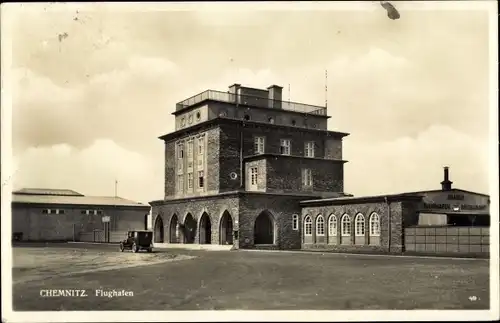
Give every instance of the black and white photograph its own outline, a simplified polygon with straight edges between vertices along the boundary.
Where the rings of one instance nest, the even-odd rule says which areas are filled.
[[[498,10],[496,1],[396,1],[114,2],[1,3],[1,36],[2,322],[323,321],[499,320]]]

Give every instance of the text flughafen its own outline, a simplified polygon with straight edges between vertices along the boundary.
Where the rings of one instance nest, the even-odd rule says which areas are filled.
[[[98,289],[90,291],[83,289],[41,289],[40,292],[40,296],[45,298],[58,297],[87,297],[91,296],[98,297],[105,297],[109,298],[120,297],[133,297],[134,295],[133,291],[129,291],[122,289],[114,289],[108,290]]]

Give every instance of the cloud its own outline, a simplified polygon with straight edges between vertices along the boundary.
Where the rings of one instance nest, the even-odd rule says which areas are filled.
[[[64,188],[76,190],[86,195],[114,196],[114,180],[118,180],[118,195],[122,197],[136,200],[146,203],[154,199],[161,199],[163,195],[162,185],[163,177],[163,163],[159,163],[139,153],[125,149],[108,139],[98,139],[89,147],[79,150],[66,144],[60,144],[48,147],[30,148],[14,158],[14,184],[16,189],[23,187],[56,188]]]
[[[345,191],[357,195],[369,195],[389,193],[395,193],[433,189],[439,189],[443,176],[442,166],[450,166],[450,179],[454,182],[453,187],[485,193],[489,193],[489,149],[488,142],[457,131],[448,126],[440,125],[433,125],[413,138],[405,136],[394,140],[371,143],[360,141],[355,138],[347,137],[344,141],[344,159],[349,161],[345,167]]]
[[[169,117],[170,109],[175,103],[175,97],[168,96],[166,89],[175,89],[176,76],[178,72],[175,64],[163,58],[130,56],[124,68],[90,76],[87,81],[71,86],[57,85],[51,79],[24,68],[15,69],[15,74],[13,107],[14,149],[16,153],[30,146],[48,146],[65,143],[80,148],[88,145],[98,138],[109,138],[130,149],[134,147],[147,147],[151,151],[158,143],[153,139],[165,131],[165,125],[172,121]]]

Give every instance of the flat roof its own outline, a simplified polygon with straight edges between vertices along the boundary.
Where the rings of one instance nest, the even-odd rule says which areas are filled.
[[[43,195],[64,196],[84,196],[84,195],[80,193],[73,190],[67,189],[61,189],[41,188],[23,188],[12,193],[16,194],[37,195]]]
[[[441,190],[443,189],[428,190],[418,191],[403,193],[401,194],[410,195],[417,194],[436,193],[440,192],[444,193],[448,192],[457,191],[472,194],[478,195],[486,197],[489,197],[489,195],[487,194],[461,189],[456,188],[452,188],[452,189],[445,191]]]
[[[361,203],[382,202],[386,200],[391,202],[400,201],[418,201],[422,200],[422,196],[417,194],[413,195],[407,194],[388,194],[384,195],[364,196],[355,197],[357,196],[338,197],[321,199],[311,200],[305,200],[300,202],[300,205],[305,207],[310,206],[335,205]]]
[[[474,192],[460,189],[452,189],[447,191],[439,190],[430,190],[422,191],[408,192],[393,194],[378,195],[368,196],[362,196],[338,197],[321,199],[311,200],[306,200],[301,202],[301,206],[334,205],[343,204],[364,203],[385,201],[386,198],[389,201],[404,201],[411,200],[418,201],[422,199],[426,193],[436,193],[438,192],[447,193],[456,191],[479,195],[480,196],[489,197],[489,195]]]
[[[141,207],[147,209],[151,206],[120,197],[108,196],[95,196],[73,195],[43,194],[32,194],[37,191],[30,190],[30,194],[25,191],[21,190],[12,193],[12,204],[54,204],[61,205],[84,206],[107,206],[111,207],[115,206],[126,207]],[[47,190],[41,189],[36,189],[42,192],[47,192]],[[66,191],[64,190],[54,190],[55,192],[60,191]]]

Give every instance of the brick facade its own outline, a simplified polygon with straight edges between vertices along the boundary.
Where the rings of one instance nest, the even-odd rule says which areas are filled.
[[[364,198],[357,198],[330,200],[319,201],[313,206],[307,206],[308,201],[303,203],[301,218],[302,225],[301,229],[302,247],[306,249],[320,249],[340,251],[363,251],[372,252],[376,251],[383,252],[399,253],[404,251],[404,223],[412,221],[415,213],[404,210],[415,205],[419,201],[419,197],[404,197],[396,198],[388,196],[368,199]],[[372,213],[378,215],[379,233],[371,234],[370,226]],[[319,214],[324,217],[324,236],[317,236],[316,224]],[[342,220],[344,215],[348,215],[350,220],[350,229],[349,235],[344,235],[342,231]],[[310,217],[312,221],[312,236],[306,236],[304,230],[304,222],[306,217]],[[359,235],[356,229],[356,219],[359,214],[364,220],[364,234]],[[336,215],[336,229],[331,233],[329,220],[331,215]],[[412,199],[407,202],[403,199]]]
[[[283,249],[300,248],[300,232],[292,228],[293,214],[300,215],[300,203],[302,199],[318,198],[326,193],[342,196],[343,182],[342,138],[349,134],[327,131],[327,116],[320,113],[305,113],[284,109],[281,103],[281,87],[273,86],[266,90],[246,88],[236,85],[231,87],[229,93],[216,93],[222,98],[204,99],[202,95],[198,104],[194,99],[176,108],[176,131],[159,138],[165,141],[165,197],[163,201],[150,202],[153,207],[153,222],[158,242],[177,243],[222,243],[220,222],[224,212],[230,213],[233,221],[233,227],[239,236],[233,245],[244,248],[261,247]],[[185,174],[186,164],[185,156],[180,159],[177,145],[205,133],[206,144],[205,186],[203,190],[185,190],[187,178]],[[311,169],[313,185],[303,185],[303,169]],[[255,137],[264,137],[264,152],[255,152]],[[289,157],[281,149],[282,139],[290,142]],[[306,143],[313,143],[314,156],[306,156]],[[252,184],[250,169],[258,167],[256,183]],[[253,95],[239,98],[233,94],[239,92]],[[205,239],[208,230],[207,222],[210,222],[211,239]],[[179,189],[179,175],[183,176],[184,185]],[[192,237],[193,223],[197,223],[195,237]],[[278,101],[269,101],[267,95]],[[316,111],[319,107],[308,106]],[[228,100],[232,102],[231,95],[235,103],[221,101]]]
[[[310,196],[274,195],[259,193],[234,192],[204,197],[197,197],[182,199],[151,202],[153,209],[153,225],[156,235],[160,234],[157,229],[163,230],[163,241],[156,242],[171,243],[184,242],[186,227],[182,227],[189,213],[196,223],[195,237],[193,243],[200,244],[201,220],[203,213],[209,216],[211,229],[211,244],[221,244],[221,221],[225,212],[230,214],[234,231],[238,231],[238,238],[233,241],[234,248],[255,248],[282,249],[301,249],[300,230],[293,230],[292,223],[293,214],[300,215],[301,208],[299,202],[305,198],[310,198]],[[254,245],[254,230],[257,217],[263,213],[269,216],[273,224],[273,243],[264,245]],[[181,225],[178,236],[173,236],[175,230],[171,229],[172,220],[175,216]],[[163,223],[162,228],[158,228],[158,223]]]

